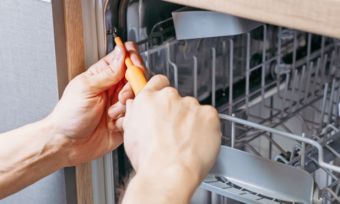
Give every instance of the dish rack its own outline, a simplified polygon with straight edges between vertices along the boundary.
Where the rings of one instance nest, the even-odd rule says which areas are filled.
[[[305,171],[312,175],[316,183],[313,202],[318,203],[340,203],[340,185],[339,179],[340,139],[339,125],[340,109],[339,70],[340,62],[340,45],[338,40],[303,32],[270,25],[263,25],[249,32],[238,36],[179,41],[172,37],[174,32],[170,29],[161,29],[163,24],[168,23],[171,18],[156,24],[152,29],[148,38],[139,42],[141,54],[150,73],[164,74],[169,77],[172,85],[177,88],[182,95],[196,97],[201,103],[214,105],[219,110],[223,136],[222,144],[234,148]],[[236,189],[234,193],[240,197],[254,195],[253,203],[299,203],[292,201],[283,201],[253,192],[226,181],[214,178],[215,184],[228,183]],[[226,188],[220,185],[211,189],[212,195],[219,195],[219,203],[227,202],[225,195]],[[321,178],[327,178],[321,182],[317,181]],[[244,201],[236,196],[235,200]]]

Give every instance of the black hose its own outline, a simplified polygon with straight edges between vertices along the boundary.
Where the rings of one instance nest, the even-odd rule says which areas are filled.
[[[118,24],[119,34],[123,40],[124,41],[128,40],[127,39],[127,9],[129,4],[129,0],[121,0],[119,4],[118,19]]]

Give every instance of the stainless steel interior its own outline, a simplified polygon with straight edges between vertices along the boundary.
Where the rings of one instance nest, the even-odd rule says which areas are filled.
[[[183,7],[153,0],[127,1],[126,10],[125,33],[128,39],[137,41],[150,74],[166,74],[170,79],[172,84],[184,96],[195,96],[202,104],[211,104],[219,110],[222,124],[223,138],[223,145],[262,157],[272,165],[279,163],[290,169],[301,171],[311,176],[314,188],[309,202],[318,203],[340,203],[340,184],[339,180],[340,166],[340,134],[339,130],[340,114],[340,48],[338,40],[305,32],[264,24],[248,32],[230,37],[218,37],[189,40],[176,40],[171,14],[172,11],[181,11]],[[231,178],[224,180],[218,179],[212,174],[205,180],[192,203],[310,203],[302,200],[283,200],[284,191],[269,195],[249,189],[249,186],[233,182]],[[106,10],[107,34],[106,38],[107,52],[114,47],[110,33],[113,23],[111,8],[115,1],[109,1]],[[289,179],[289,175],[293,178],[293,174],[283,174],[278,173],[267,178],[263,175],[262,181],[281,176]],[[243,166],[249,168],[249,175],[258,176],[246,162]],[[245,196],[254,198],[245,201]],[[225,162],[222,157],[217,162]],[[259,169],[254,162],[254,169]],[[232,194],[227,192],[234,190]]]

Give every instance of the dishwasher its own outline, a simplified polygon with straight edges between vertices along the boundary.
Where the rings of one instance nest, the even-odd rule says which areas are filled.
[[[252,28],[226,36],[213,36],[188,39],[178,39],[178,32],[174,18],[175,14],[190,12],[210,12],[156,0],[104,0],[95,2],[92,6],[84,4],[85,20],[92,23],[85,24],[85,30],[97,30],[95,36],[85,37],[87,50],[96,47],[99,56],[103,56],[114,49],[113,28],[117,27],[123,39],[137,42],[149,74],[164,74],[170,79],[171,85],[177,89],[182,96],[192,96],[198,99],[200,103],[214,106],[220,114],[222,134],[222,146],[216,164],[197,190],[192,199],[192,204],[275,203],[314,203],[327,204],[340,203],[340,128],[340,40],[305,32],[263,23],[255,22]],[[131,168],[122,148],[93,164],[94,203],[119,203],[126,179],[131,172]],[[192,25],[188,24],[186,29],[190,30]],[[202,24],[200,29],[204,30],[206,25]],[[235,17],[237,22],[244,20]],[[90,42],[89,38],[98,40]]]

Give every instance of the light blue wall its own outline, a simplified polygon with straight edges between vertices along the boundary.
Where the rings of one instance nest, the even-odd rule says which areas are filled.
[[[46,0],[0,0],[0,133],[40,119],[46,116],[52,109],[58,100],[57,82],[53,27],[52,10],[50,1]],[[49,176],[19,192],[5,199],[0,201],[0,204],[61,204],[66,203],[64,175],[64,171],[62,170]]]

